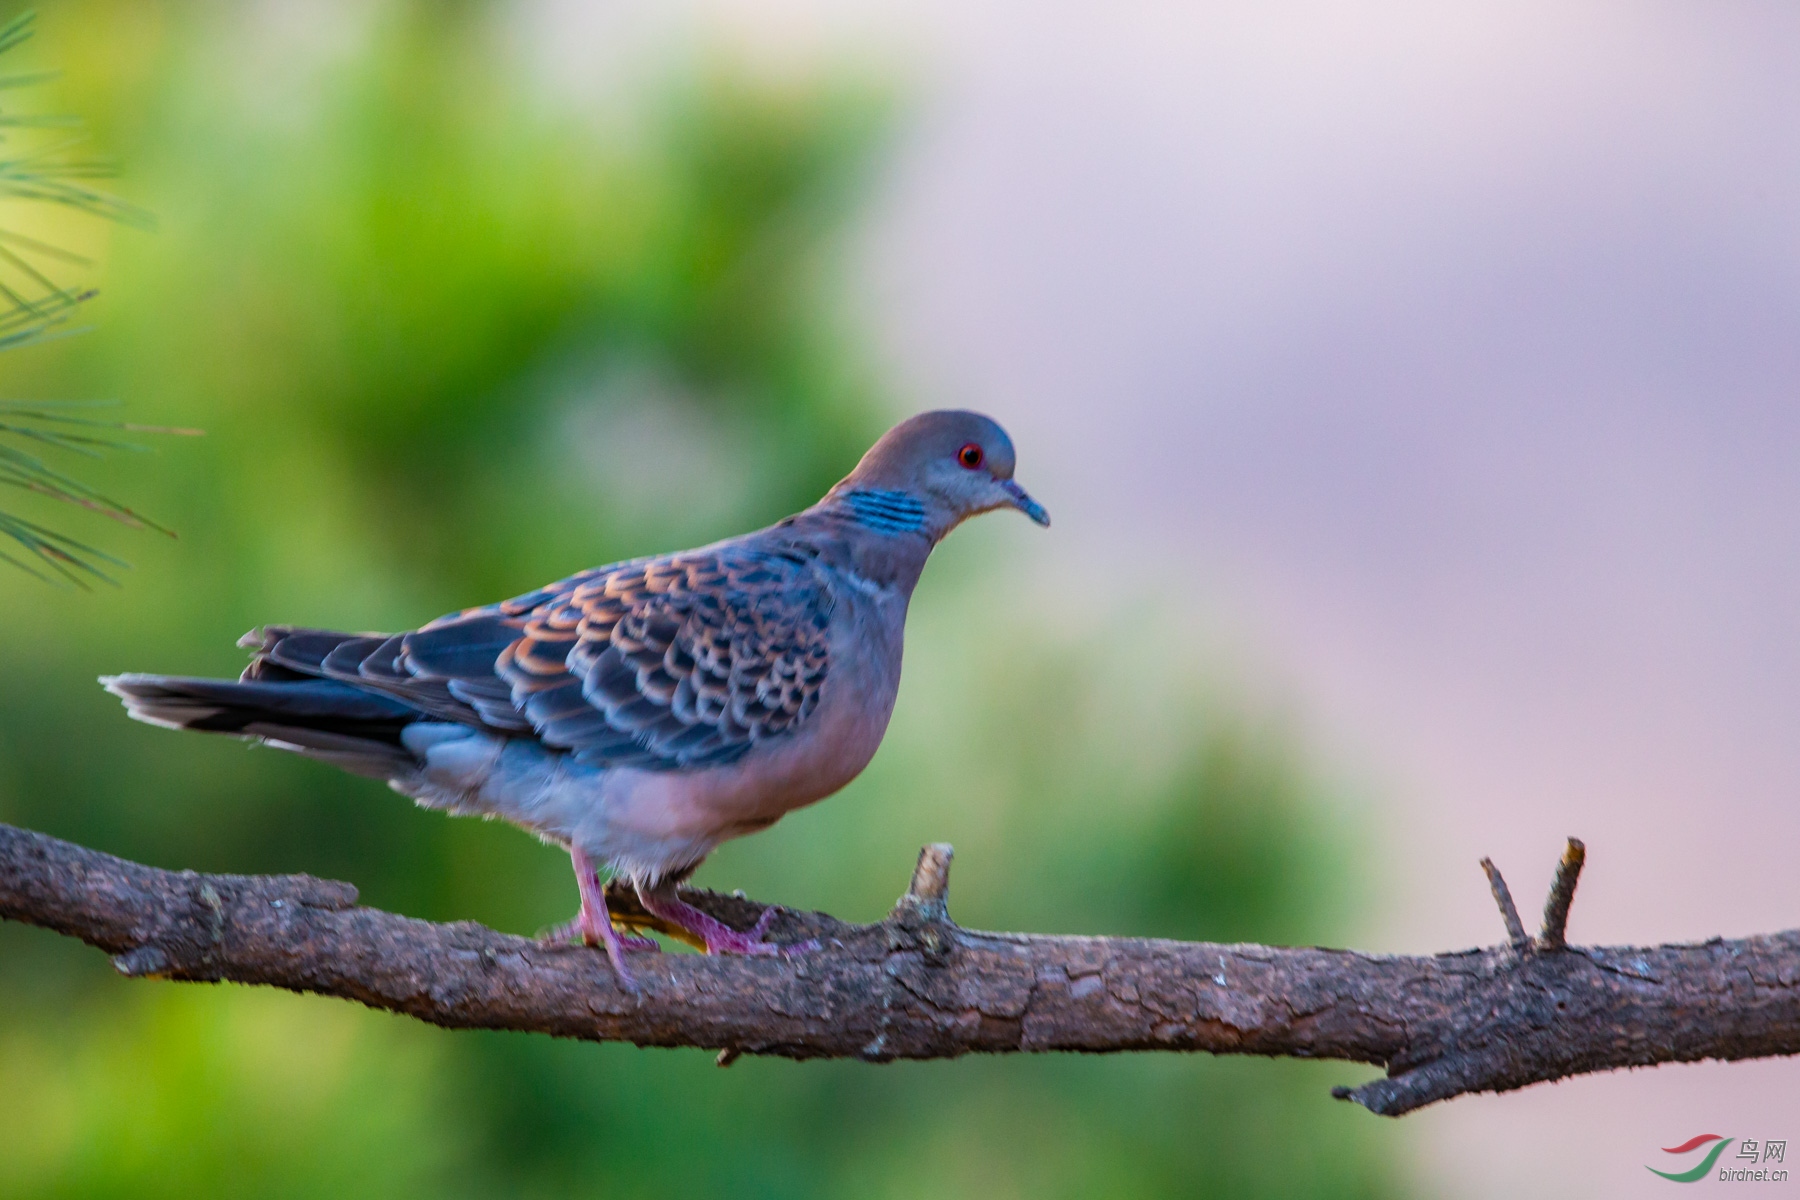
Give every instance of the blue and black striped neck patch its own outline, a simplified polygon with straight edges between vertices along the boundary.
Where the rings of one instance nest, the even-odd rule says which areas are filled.
[[[885,534],[925,532],[925,507],[923,502],[906,492],[895,490],[868,490],[857,489],[841,492],[838,499],[854,520],[866,527]]]

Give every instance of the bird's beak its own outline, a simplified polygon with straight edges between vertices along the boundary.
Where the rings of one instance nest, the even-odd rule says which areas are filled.
[[[1040,526],[1047,527],[1051,524],[1049,513],[1018,484],[1011,480],[1005,480],[1000,484],[1008,496],[1011,504]]]

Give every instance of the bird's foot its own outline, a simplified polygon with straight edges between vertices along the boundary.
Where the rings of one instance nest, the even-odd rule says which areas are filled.
[[[784,948],[764,941],[767,930],[777,913],[777,908],[771,907],[764,910],[757,922],[749,931],[739,932],[720,922],[712,921],[715,928],[705,930],[693,929],[705,939],[707,954],[731,953],[753,955],[770,955],[782,953]],[[705,917],[696,908],[695,913]]]
[[[766,952],[770,945],[763,941],[767,930],[782,910],[779,905],[772,905],[764,909],[751,930],[734,936],[744,939],[763,949],[748,952]],[[791,955],[811,952],[820,949],[822,944],[818,938],[812,938],[801,942],[786,944],[773,948],[785,955]]]
[[[537,936],[539,941],[551,944],[562,944],[578,940],[589,947],[599,947],[605,944],[605,938],[579,915],[569,921],[550,928]],[[660,944],[648,936],[620,932],[617,937],[623,950],[638,952],[657,952],[661,950]]]
[[[571,848],[571,856],[576,875],[581,904],[580,912],[569,928],[569,937],[579,934],[584,944],[603,946],[616,975],[625,989],[634,993],[640,990],[632,973],[626,965],[625,956],[628,950],[660,950],[658,944],[648,937],[632,934],[621,934],[614,926],[605,903],[604,891],[591,861],[580,848]]]
[[[750,931],[735,930],[708,914],[678,898],[670,892],[639,888],[640,902],[647,911],[692,933],[704,943],[707,954],[790,955],[819,949],[818,939],[790,945],[777,945],[764,941],[767,930],[779,913],[779,907],[772,906],[765,909]]]

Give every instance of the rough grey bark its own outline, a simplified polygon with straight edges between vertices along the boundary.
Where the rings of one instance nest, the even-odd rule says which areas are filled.
[[[0,916],[51,928],[105,950],[125,976],[263,984],[351,999],[447,1027],[526,1030],[591,1040],[719,1048],[722,1064],[745,1052],[792,1057],[945,1058],[973,1052],[1173,1050],[1339,1059],[1385,1066],[1388,1077],[1333,1093],[1390,1116],[1471,1091],[1501,1091],[1588,1072],[1676,1061],[1749,1058],[1800,1053],[1800,930],[1749,938],[1640,948],[1567,947],[1562,935],[1583,852],[1572,838],[1536,940],[1527,938],[1498,872],[1485,864],[1512,938],[1501,946],[1428,956],[1380,956],[1342,950],[977,932],[954,925],[945,906],[950,847],[926,847],[908,893],[883,922],[852,926],[820,913],[782,912],[771,931],[775,941],[821,940],[821,949],[789,958],[647,954],[633,959],[640,990],[622,988],[601,951],[505,935],[470,922],[439,925],[359,906],[353,886],[302,876],[207,875],[150,868],[32,832],[0,825]],[[689,889],[683,897],[737,928],[750,927],[766,906],[742,898]],[[657,929],[626,890],[608,894],[622,922]]]

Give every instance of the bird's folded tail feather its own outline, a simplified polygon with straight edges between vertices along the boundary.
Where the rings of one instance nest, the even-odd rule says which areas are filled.
[[[325,761],[358,774],[387,779],[418,765],[416,757],[402,744],[401,731],[422,716],[416,709],[385,696],[333,680],[243,681],[147,674],[125,674],[100,678],[107,690],[122,699],[132,718],[167,728],[223,733],[249,738]]]

